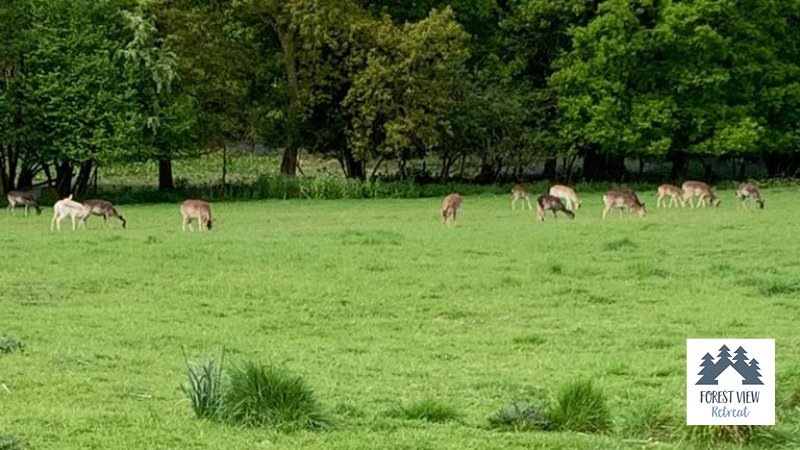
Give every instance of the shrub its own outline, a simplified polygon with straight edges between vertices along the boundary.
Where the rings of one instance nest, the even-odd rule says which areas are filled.
[[[611,421],[605,395],[589,381],[575,381],[564,386],[559,393],[557,401],[547,415],[554,429],[582,432],[601,433],[607,431],[610,427]]]
[[[251,362],[246,362],[230,371],[229,384],[225,392],[222,404],[222,415],[227,421],[248,426],[264,426],[287,431],[306,429],[315,430],[327,428],[331,421],[315,398],[312,390],[301,377],[291,375],[286,370],[270,365],[262,365]]]
[[[490,428],[503,430],[518,431],[545,430],[549,428],[550,424],[543,408],[535,404],[527,404],[515,402],[507,406],[496,412],[488,418]]]
[[[461,416],[456,409],[437,400],[428,398],[405,405],[400,405],[389,412],[389,416],[410,420],[423,420],[429,422],[441,423],[459,420]]]
[[[14,336],[0,336],[0,354],[5,354],[13,352],[23,350],[25,346],[23,341],[18,338]]]
[[[200,364],[192,364],[186,361],[189,382],[188,386],[182,386],[182,390],[188,395],[193,410],[198,418],[211,419],[217,418],[221,407],[223,390],[222,385],[222,378],[223,354],[218,365],[212,359],[207,359]]]

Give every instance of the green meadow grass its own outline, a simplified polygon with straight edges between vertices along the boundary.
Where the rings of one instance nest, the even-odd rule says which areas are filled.
[[[216,221],[211,233],[181,232],[178,205],[122,205],[129,229],[103,229],[101,218],[92,218],[86,231],[49,232],[50,208],[41,217],[0,216],[0,337],[12,336],[25,346],[0,356],[0,432],[17,437],[30,449],[95,449],[452,448],[718,448],[685,428],[685,339],[708,337],[776,338],[778,426],[771,430],[782,436],[800,435],[800,332],[800,258],[798,191],[766,189],[766,210],[738,210],[733,191],[721,191],[721,208],[656,210],[654,192],[641,195],[650,210],[646,218],[615,213],[602,222],[600,193],[586,197],[573,222],[562,216],[539,224],[531,211],[511,211],[509,196],[466,197],[455,229],[440,225],[440,200],[274,201],[213,204]],[[251,360],[281,366],[304,379],[335,424],[324,431],[282,432],[197,419],[181,386],[187,384],[186,363],[220,355],[224,348],[225,364]],[[576,380],[591,380],[607,399],[610,428],[599,435],[560,431],[511,432],[494,429],[487,419],[512,404],[554,404],[563,387]],[[793,448],[797,443],[767,435],[750,446]],[[443,407],[453,420],[424,420]],[[414,406],[421,414],[396,414]]]

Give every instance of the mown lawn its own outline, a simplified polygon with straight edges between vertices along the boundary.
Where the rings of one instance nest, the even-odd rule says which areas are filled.
[[[766,210],[738,210],[733,191],[722,191],[720,209],[655,209],[655,192],[642,195],[650,213],[644,219],[616,214],[602,222],[600,193],[587,196],[575,220],[535,222],[533,212],[511,211],[509,197],[466,197],[457,228],[448,229],[439,224],[439,200],[275,201],[214,204],[215,226],[211,233],[181,233],[178,205],[120,206],[130,225],[126,231],[103,229],[100,218],[92,218],[87,231],[50,233],[51,208],[38,217],[0,216],[0,336],[14,336],[25,342],[24,350],[0,355],[0,430],[22,439],[32,449],[502,448],[681,448],[711,445],[701,441],[654,444],[647,433],[632,432],[638,412],[648,407],[680,424],[684,419],[686,337],[776,338],[779,433],[800,435],[800,332],[800,260],[798,191],[765,190]],[[219,354],[223,346],[229,361],[248,359],[277,363],[304,377],[337,422],[331,431],[282,433],[197,420],[179,386],[187,381],[184,356],[193,361]],[[488,429],[487,417],[511,402],[551,398],[566,382],[589,378],[607,394],[614,427],[604,435],[557,432],[502,432]],[[432,398],[459,411],[461,419],[441,424],[393,417],[397,405]],[[671,432],[686,434],[678,424]]]

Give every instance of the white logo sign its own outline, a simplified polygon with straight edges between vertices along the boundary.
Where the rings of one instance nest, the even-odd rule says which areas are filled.
[[[687,339],[687,425],[775,425],[775,352],[774,339]]]

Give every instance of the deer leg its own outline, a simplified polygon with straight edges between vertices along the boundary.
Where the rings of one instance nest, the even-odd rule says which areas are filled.
[[[529,197],[525,197],[525,201],[526,200],[529,207],[529,211],[530,209],[532,212],[533,208],[532,205],[530,201]]]
[[[52,232],[56,223],[56,219],[58,214],[55,212],[53,218],[51,222],[51,232]]]
[[[602,219],[605,219],[607,214],[609,210],[609,208],[610,207],[606,206],[603,211],[602,214]]]

